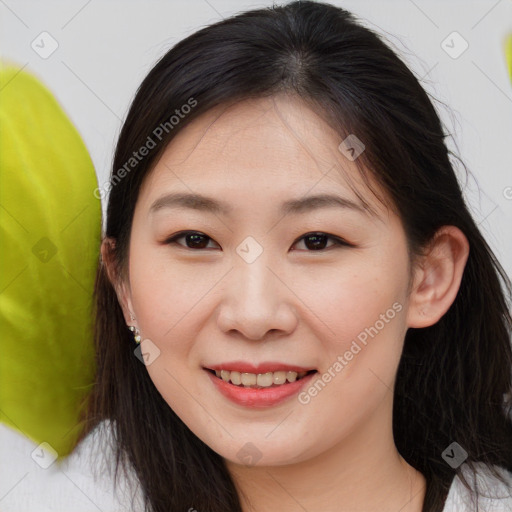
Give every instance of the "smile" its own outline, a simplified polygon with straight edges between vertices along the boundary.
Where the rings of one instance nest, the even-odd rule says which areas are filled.
[[[314,369],[309,369],[298,366],[293,366],[281,363],[264,363],[257,365],[240,361],[238,362],[226,363],[203,368],[215,390],[230,401],[240,406],[252,408],[265,408],[274,406],[289,400],[307,386],[318,372]]]
[[[220,378],[225,382],[238,386],[246,388],[252,388],[256,389],[261,388],[275,387],[294,382],[301,379],[310,373],[315,372],[315,370],[298,372],[292,371],[280,371],[261,373],[258,374],[225,370],[209,370],[215,373],[216,377]]]

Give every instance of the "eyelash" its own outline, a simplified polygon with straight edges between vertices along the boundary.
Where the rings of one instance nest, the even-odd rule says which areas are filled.
[[[308,237],[317,236],[326,237],[334,242],[335,245],[326,248],[314,250],[306,250],[306,252],[322,252],[337,246],[355,247],[354,245],[349,243],[342,238],[322,232],[310,232],[303,235],[294,242],[293,245]],[[199,251],[206,248],[199,248],[201,249],[187,247],[177,243],[177,240],[191,234],[202,236],[210,240],[214,240],[212,238],[202,232],[194,231],[182,231],[173,235],[162,243],[167,245],[176,244],[186,249],[194,251]]]

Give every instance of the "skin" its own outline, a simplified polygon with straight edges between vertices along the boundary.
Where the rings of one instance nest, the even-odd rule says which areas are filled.
[[[433,325],[448,309],[457,293],[469,250],[465,236],[454,226],[444,226],[420,259],[411,264],[401,220],[363,185],[357,167],[337,149],[341,138],[317,114],[296,97],[281,95],[214,109],[195,120],[174,138],[142,185],[133,219],[126,277],[115,276],[112,263],[112,240],[104,239],[102,253],[128,324],[140,328],[143,350],[160,350],[160,354],[146,369],[163,398],[193,432],[224,459],[242,495],[243,512],[272,510],[373,511],[420,512],[425,494],[425,478],[401,458],[392,439],[393,385],[407,328]],[[218,392],[202,367],[234,360],[281,361],[327,372],[363,330],[374,325],[395,303],[402,307],[307,405],[299,402],[296,396],[276,406],[255,410],[231,403]],[[282,201],[322,193],[333,193],[360,204],[354,189],[364,198],[376,214],[349,208],[329,207],[284,216],[277,211]],[[228,202],[232,209],[231,215],[181,208],[162,208],[150,214],[151,204],[169,192],[195,192]],[[325,249],[315,251],[302,237],[313,230],[340,237],[354,246],[337,246],[330,238],[324,239]],[[249,265],[235,250],[247,236],[252,236],[264,251]],[[168,245],[164,241],[183,229],[205,234],[203,249],[188,248],[186,237]],[[237,454],[248,443],[255,445],[259,458],[255,465],[245,465]]]

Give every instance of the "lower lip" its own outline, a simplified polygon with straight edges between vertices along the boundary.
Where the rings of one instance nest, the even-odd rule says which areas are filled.
[[[246,388],[241,386],[237,386],[223,380],[207,370],[205,370],[208,374],[212,382],[223,395],[234,403],[247,407],[256,408],[270,407],[280,403],[292,396],[298,394],[302,387],[308,384],[317,372],[309,374],[299,380],[294,382],[265,388]]]

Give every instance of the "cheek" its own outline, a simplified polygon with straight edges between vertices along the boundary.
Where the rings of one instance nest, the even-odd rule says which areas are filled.
[[[158,348],[158,356],[146,368],[153,383],[168,405],[184,420],[199,417],[202,411],[190,397],[198,397],[200,389],[190,377],[197,372],[197,358],[191,357],[194,350],[194,344],[202,325],[197,319],[209,291],[215,283],[215,276],[204,272],[199,280],[197,271],[193,264],[179,265],[161,250],[152,251],[148,246],[144,251],[134,248],[130,256],[130,282],[132,301],[143,340],[148,339]]]
[[[196,330],[194,321],[197,306],[205,297],[218,279],[216,271],[210,272],[200,272],[194,264],[180,264],[173,262],[169,254],[160,248],[152,249],[149,245],[144,251],[134,247],[130,259],[130,283],[133,306],[137,314],[137,318],[142,334],[157,343],[176,344],[177,348],[186,346],[181,341],[191,338],[191,334]],[[180,339],[179,345],[175,342]]]
[[[405,309],[406,278],[397,269],[398,265],[388,268],[361,262],[338,270],[330,268],[324,278],[319,274],[313,283],[309,277],[295,279],[297,294],[317,317],[316,324],[324,323],[324,331],[328,334],[329,343],[337,350],[342,350],[354,339],[358,337],[363,343],[368,336],[386,331],[400,332],[404,319],[400,313]],[[394,324],[394,329],[389,327]]]
[[[341,439],[368,422],[375,412],[382,409],[381,405],[391,399],[394,379],[402,351],[403,338],[406,330],[405,313],[405,281],[390,269],[359,272],[349,273],[332,274],[333,278],[323,289],[323,294],[309,294],[307,303],[318,315],[321,321],[316,320],[318,344],[322,351],[322,364],[318,377],[299,396],[305,418],[328,416],[322,424],[322,438],[314,449],[328,448],[328,444],[334,439]],[[320,329],[329,335],[319,337]]]
[[[406,255],[396,251],[394,260],[382,254],[364,260],[356,258],[339,270],[329,269],[329,279],[319,279],[317,288],[311,288],[311,280],[301,281],[300,297],[305,297],[307,306],[319,316],[314,323],[319,327],[316,336],[323,353],[320,379],[326,384],[318,383],[316,389],[306,390],[304,402],[316,400],[317,406],[331,402],[343,404],[343,410],[350,414],[356,411],[363,413],[375,407],[392,385],[400,358],[406,327],[406,315],[407,265]],[[320,394],[317,390],[321,390],[322,398],[316,399]],[[326,335],[320,336],[320,331]]]

